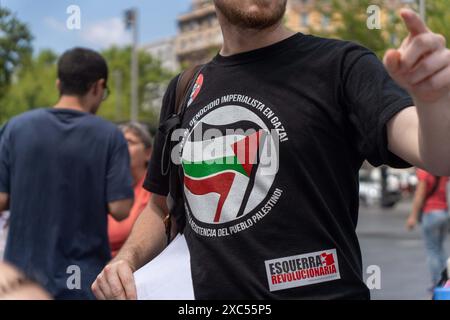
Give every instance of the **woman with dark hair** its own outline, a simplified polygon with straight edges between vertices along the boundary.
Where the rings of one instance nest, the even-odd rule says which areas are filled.
[[[108,232],[110,245],[113,257],[117,254],[129,235],[135,222],[139,215],[146,206],[150,198],[151,194],[142,187],[146,175],[148,163],[150,159],[152,150],[152,137],[146,127],[142,124],[135,122],[131,122],[119,126],[127,141],[131,160],[131,171],[134,182],[134,204],[131,210],[128,218],[119,222],[108,216]]]

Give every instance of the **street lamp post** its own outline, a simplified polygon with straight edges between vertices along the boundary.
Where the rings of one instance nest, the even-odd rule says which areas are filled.
[[[426,19],[426,0],[419,0],[420,15],[423,21],[427,20]]]
[[[125,12],[125,16],[126,24],[127,29],[132,29],[133,38],[132,45],[131,70],[131,113],[130,117],[131,121],[138,121],[139,116],[138,103],[138,52],[137,48],[138,44],[138,22],[137,24],[138,17],[138,13],[137,9],[130,9]]]
[[[119,70],[114,70],[113,73],[115,84],[116,105],[115,106],[115,115],[116,121],[120,121],[123,120],[122,117],[122,72]]]
[[[414,6],[414,8],[417,4],[419,8],[419,12],[421,19],[425,21],[426,17],[426,0],[402,0],[402,3],[405,4]]]

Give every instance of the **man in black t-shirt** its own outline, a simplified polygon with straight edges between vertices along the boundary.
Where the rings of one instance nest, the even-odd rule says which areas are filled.
[[[288,299],[297,298],[320,299],[368,299],[369,292],[363,281],[361,255],[356,232],[358,208],[358,171],[365,158],[376,166],[386,164],[395,167],[420,166],[440,175],[450,174],[450,147],[445,143],[450,132],[450,56],[443,37],[430,32],[414,12],[405,9],[401,14],[410,34],[399,49],[386,52],[385,68],[371,51],[354,43],[320,38],[289,31],[281,23],[286,5],[286,0],[216,0],[215,3],[224,38],[223,48],[216,57],[202,68],[196,79],[182,119],[183,136],[178,154],[173,158],[181,161],[183,177],[181,181],[186,211],[184,234],[190,250],[194,291],[196,299]],[[166,245],[163,220],[168,211],[166,201],[169,190],[169,178],[160,173],[164,136],[159,132],[145,187],[154,194],[149,206],[140,217],[124,248],[99,276],[92,288],[99,299],[134,299],[136,295],[132,272],[156,256]],[[177,77],[171,82],[163,102],[161,122],[167,120],[175,111]]]

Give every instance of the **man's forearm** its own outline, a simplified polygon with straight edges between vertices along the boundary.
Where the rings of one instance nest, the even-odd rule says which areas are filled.
[[[437,102],[429,103],[416,101],[417,110],[419,121],[419,144],[420,154],[426,170],[438,176],[450,176],[450,144],[448,143],[450,135],[450,94],[447,97]]]
[[[122,248],[114,259],[114,261],[123,260],[127,261],[134,271],[140,268],[159,254],[166,246],[166,240],[165,227],[162,218],[163,212],[153,205],[148,205],[140,215],[136,221],[129,237]]]

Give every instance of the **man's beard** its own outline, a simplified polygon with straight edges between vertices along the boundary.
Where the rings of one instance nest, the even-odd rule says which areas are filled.
[[[248,12],[242,9],[239,5],[240,1],[222,0],[216,0],[215,3],[216,7],[225,17],[231,24],[241,28],[262,30],[273,26],[279,23],[282,19],[286,10],[287,0],[250,0],[256,5],[263,8],[266,7],[267,9],[262,12],[256,13]],[[276,3],[273,9],[268,8],[275,3],[273,1]]]

